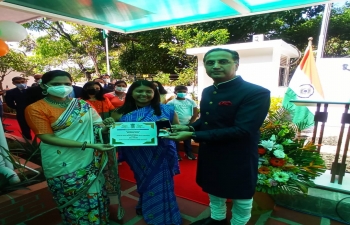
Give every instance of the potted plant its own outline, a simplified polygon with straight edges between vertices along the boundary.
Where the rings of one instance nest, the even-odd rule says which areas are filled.
[[[18,224],[28,220],[46,212],[50,211],[56,207],[56,204],[51,196],[44,176],[40,169],[40,166],[36,165],[29,161],[31,157],[30,156],[25,160],[16,156],[7,148],[1,145],[0,148],[0,158],[8,165],[4,164],[0,169],[7,167],[7,168],[4,174],[0,174],[0,203],[2,210],[0,213],[1,220],[3,224]],[[17,175],[15,182],[13,180]]]
[[[9,149],[8,146],[1,123],[0,124],[0,192],[6,192],[14,190],[25,187],[35,182],[39,181],[35,179],[42,173],[31,168],[26,165],[32,157],[36,156],[40,150],[36,141],[32,145],[26,140],[28,143],[24,144],[16,140],[18,144],[22,147],[21,151],[17,149],[17,152],[29,152],[31,153],[22,165],[19,157],[15,156]],[[28,171],[30,171],[31,175],[33,175],[29,177]]]
[[[288,110],[281,108],[274,113],[270,113],[261,128],[261,138],[258,150],[260,158],[259,158],[258,181],[256,191],[267,193],[271,195],[284,194],[303,194],[307,193],[309,187],[314,187],[315,185],[313,181],[316,177],[321,175],[326,169],[322,156],[316,150],[317,146],[313,143],[307,142],[305,138],[296,137],[301,124],[297,125],[291,122]]]

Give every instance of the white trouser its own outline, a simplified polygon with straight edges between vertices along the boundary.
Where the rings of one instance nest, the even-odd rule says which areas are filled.
[[[245,225],[249,220],[251,216],[251,211],[252,207],[253,199],[233,199],[232,215],[231,224],[232,225]],[[210,202],[211,218],[217,220],[222,220],[226,218],[226,201],[227,199],[214,196],[214,195],[209,194]]]

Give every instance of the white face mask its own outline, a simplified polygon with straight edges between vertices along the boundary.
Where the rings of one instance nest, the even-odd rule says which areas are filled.
[[[71,86],[59,85],[61,86],[50,86],[44,85],[48,87],[47,92],[51,95],[58,97],[64,98],[68,96],[73,90],[73,87]]]
[[[122,87],[120,87],[116,86],[115,89],[116,91],[121,92],[126,92],[126,88]]]
[[[106,83],[110,83],[110,79],[103,79]]]

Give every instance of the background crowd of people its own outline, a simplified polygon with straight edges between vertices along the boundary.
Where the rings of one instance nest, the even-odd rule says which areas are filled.
[[[41,141],[42,166],[49,188],[58,206],[65,224],[109,224],[109,194],[117,194],[119,199],[118,217],[123,216],[118,168],[118,161],[126,161],[135,175],[139,198],[135,213],[142,216],[148,225],[182,225],[182,219],[176,200],[173,177],[180,172],[179,142],[184,141],[185,156],[190,160],[197,160],[191,149],[191,138],[199,143],[197,174],[196,183],[209,195],[211,216],[193,223],[200,225],[226,225],[226,199],[233,199],[231,225],[245,225],[251,217],[252,199],[257,181],[259,129],[267,114],[270,103],[270,92],[266,89],[243,80],[236,72],[239,65],[239,55],[235,51],[217,48],[207,52],[203,59],[207,74],[215,83],[203,90],[200,104],[201,116],[196,102],[187,98],[188,90],[186,86],[176,86],[174,90],[175,97],[168,101],[165,97],[167,93],[162,84],[156,81],[139,80],[132,83],[128,89],[125,81],[110,82],[110,77],[106,75],[86,83],[82,88],[73,85],[71,74],[64,71],[55,70],[36,77],[36,83],[31,87],[27,87],[25,78],[16,77],[12,80],[16,88],[7,91],[5,95],[6,104],[17,111],[17,118],[24,137],[32,139],[30,129]],[[169,136],[159,137],[157,146],[145,146],[115,147],[110,144],[109,128],[117,122],[158,122],[168,120],[171,127]]]

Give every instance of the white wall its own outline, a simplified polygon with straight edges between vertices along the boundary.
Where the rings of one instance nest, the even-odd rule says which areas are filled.
[[[350,101],[350,71],[346,70],[343,70],[343,64],[349,64],[348,68],[350,69],[350,58],[322,58],[317,61],[317,67],[319,75],[323,89],[326,100],[335,101],[346,101],[346,102]]]
[[[15,88],[16,86],[12,84],[12,78],[18,76],[22,77],[21,76],[21,73],[19,72],[14,71],[9,74],[5,76],[4,81],[2,83],[3,89],[5,89],[7,84],[9,89]],[[34,79],[32,76],[25,78],[28,79],[27,85],[30,86],[31,86],[34,81]]]
[[[343,70],[343,64],[348,64],[350,70],[350,58],[320,58],[316,63],[317,67],[325,98],[326,101],[349,102],[350,100],[350,71]],[[344,111],[344,107],[342,104],[341,106],[329,105],[328,111],[329,113],[327,124],[331,126],[339,126],[340,124],[342,114]]]
[[[278,87],[279,71],[280,58],[281,54],[279,50],[275,51],[274,52],[272,48],[264,50],[259,49],[259,51],[252,49],[239,52],[240,56],[240,64],[237,73],[239,75],[245,80],[252,83],[262,86],[270,90],[272,96],[283,97],[286,90],[286,88],[282,87]],[[198,93],[200,94],[204,88],[213,84],[212,80],[206,73],[203,62],[203,53],[198,56]]]
[[[268,52],[264,52],[259,54],[256,54],[260,52],[256,52],[255,54],[241,54],[240,57],[241,58],[239,67],[237,73],[239,75],[245,80],[252,83],[262,86],[272,91],[276,87],[278,83],[278,66],[276,69],[276,64],[273,60],[272,51]]]

